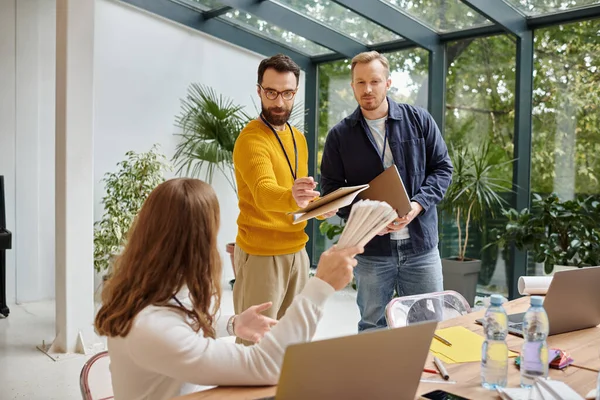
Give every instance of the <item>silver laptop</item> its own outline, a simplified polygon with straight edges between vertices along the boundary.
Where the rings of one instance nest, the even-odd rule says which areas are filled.
[[[279,400],[362,399],[381,399],[414,400],[437,323],[428,322],[407,327],[372,331],[349,336],[306,343],[289,346],[286,350],[280,378],[274,399]]]
[[[600,267],[587,267],[574,270],[556,272],[554,275],[545,297],[543,306],[549,316],[549,334],[554,335],[594,327],[600,324]],[[508,315],[508,332],[521,336],[523,335],[522,326],[524,313]]]

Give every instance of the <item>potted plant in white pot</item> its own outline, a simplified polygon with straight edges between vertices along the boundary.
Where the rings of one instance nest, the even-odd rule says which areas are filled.
[[[458,243],[455,256],[442,259],[444,285],[444,289],[458,291],[473,306],[475,297],[478,277],[481,266],[481,260],[466,257],[467,249],[469,242],[470,229],[474,223],[481,222],[487,213],[493,217],[507,202],[498,193],[510,191],[512,182],[508,179],[503,178],[503,168],[513,161],[502,161],[503,154],[499,152],[494,152],[489,143],[485,142],[477,148],[472,148],[465,146],[450,148],[450,155],[454,168],[452,180],[444,199],[440,205],[440,209],[452,216],[458,233]]]
[[[94,267],[97,273],[103,273],[103,282],[110,276],[114,257],[120,253],[125,241],[127,233],[135,217],[151,191],[164,180],[164,172],[170,170],[170,166],[163,155],[158,150],[156,143],[148,152],[140,153],[130,151],[125,154],[126,158],[118,163],[116,172],[107,172],[102,180],[105,187],[105,194],[101,201],[104,211],[102,218],[94,223]]]
[[[177,174],[201,178],[211,185],[216,171],[221,172],[237,197],[237,189],[234,171],[233,158],[233,152],[235,141],[246,124],[254,118],[244,112],[244,106],[235,104],[233,100],[218,94],[210,87],[194,83],[188,88],[187,97],[181,100],[181,114],[176,117],[175,126],[182,130],[177,135],[179,139],[173,159]],[[290,118],[290,122],[303,132],[303,125],[300,118],[305,115],[301,105],[297,104]],[[234,254],[235,242],[231,242],[226,245],[226,250],[230,256],[234,277],[229,283],[233,286],[235,279]],[[257,109],[256,116],[261,112]]]

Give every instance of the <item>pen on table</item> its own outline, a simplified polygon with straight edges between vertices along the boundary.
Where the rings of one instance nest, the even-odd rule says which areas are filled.
[[[435,374],[436,374],[439,372],[433,369],[424,368],[423,371],[424,372]]]
[[[436,334],[434,334],[434,338],[446,345],[448,346],[452,346],[452,343]]]
[[[444,380],[448,380],[449,378],[449,376],[445,367],[441,360],[437,357],[434,356],[433,358],[435,366],[438,368],[440,374],[443,378]]]

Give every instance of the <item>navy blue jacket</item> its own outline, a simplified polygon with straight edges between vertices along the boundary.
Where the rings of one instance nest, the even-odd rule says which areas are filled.
[[[405,104],[398,104],[388,98],[389,108],[386,124],[389,145],[394,159],[411,201],[417,201],[423,208],[423,212],[409,224],[410,241],[412,253],[420,253],[438,245],[438,219],[436,206],[442,199],[451,181],[453,168],[448,154],[447,147],[434,120],[426,110]],[[353,113],[334,126],[327,135],[321,163],[321,189],[325,195],[345,186],[354,186],[368,183],[385,170],[379,151],[359,106]],[[366,245],[364,255],[377,256],[391,255],[390,234],[381,236],[377,236]],[[337,212],[340,217],[347,220],[351,207],[346,207]]]

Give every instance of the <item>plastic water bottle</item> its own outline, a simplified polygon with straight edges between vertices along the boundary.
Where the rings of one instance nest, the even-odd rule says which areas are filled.
[[[490,305],[485,314],[484,319],[484,329],[485,339],[482,346],[481,371],[482,386],[487,389],[494,390],[498,387],[506,387],[507,383],[508,365],[508,347],[506,343],[507,330],[508,328],[507,315],[502,305],[503,297],[494,293],[491,297]]]
[[[524,316],[523,327],[524,344],[522,348],[520,369],[521,373],[521,387],[531,387],[534,383],[535,378],[539,377],[546,378],[548,375],[549,364],[548,363],[548,354],[547,337],[549,333],[549,323],[547,314],[543,307],[543,298],[539,296],[531,296],[530,303],[530,307]]]

